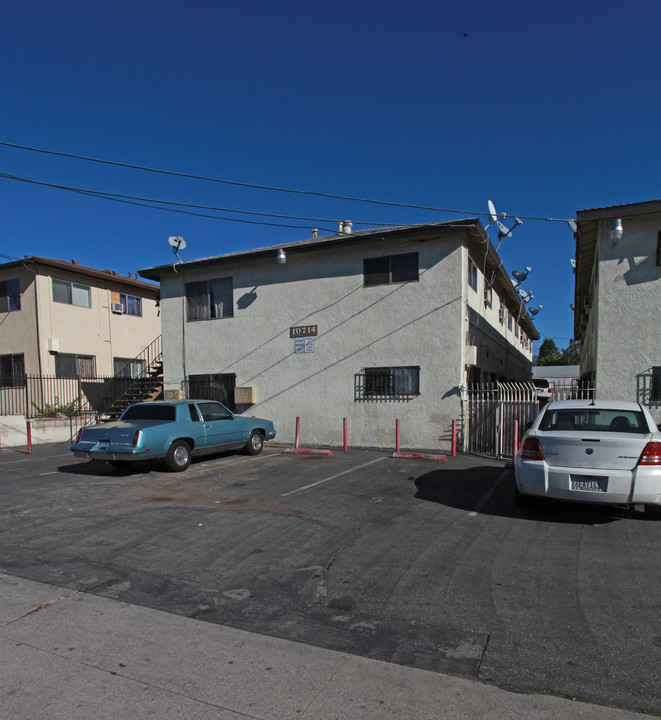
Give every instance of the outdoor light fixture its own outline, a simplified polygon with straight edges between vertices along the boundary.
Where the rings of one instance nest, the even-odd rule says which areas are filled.
[[[281,264],[285,264],[286,262],[286,256],[284,251],[281,247],[278,252],[277,259],[278,263]]]
[[[621,219],[616,219],[611,230],[610,235],[611,240],[613,245],[617,245],[617,242],[622,238],[623,234],[623,227]]]

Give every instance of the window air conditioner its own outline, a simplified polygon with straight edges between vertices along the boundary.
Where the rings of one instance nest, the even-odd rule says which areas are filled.
[[[123,314],[124,310],[123,303],[114,302],[112,303],[111,304],[111,309],[113,313]]]

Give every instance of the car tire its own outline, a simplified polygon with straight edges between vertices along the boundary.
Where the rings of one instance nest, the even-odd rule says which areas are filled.
[[[263,448],[264,438],[263,434],[257,430],[253,430],[250,435],[249,439],[244,447],[245,452],[250,455],[254,456],[260,454]]]
[[[176,440],[171,444],[164,461],[166,466],[170,471],[179,472],[186,470],[190,464],[192,458],[190,445],[185,440]]]
[[[649,505],[645,505],[645,513],[647,518],[651,520],[661,520],[661,505],[653,505],[647,504]]]
[[[524,494],[520,492],[515,481],[514,486],[514,492],[515,502],[518,508],[528,508],[532,507],[535,503],[535,497],[533,496]]]

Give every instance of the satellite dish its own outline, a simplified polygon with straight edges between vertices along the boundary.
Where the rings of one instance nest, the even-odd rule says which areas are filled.
[[[570,258],[570,263],[573,269],[574,268],[575,270],[576,266],[576,262],[574,258]]]
[[[495,221],[498,228],[500,237],[510,237],[511,235],[511,231],[501,222],[497,220]]]
[[[529,302],[533,299],[534,295],[533,295],[532,291],[517,290],[524,303],[528,303]]]
[[[577,223],[572,219],[568,219],[567,222],[569,226],[569,227],[575,234],[577,231]]]
[[[542,308],[543,307],[541,304],[537,307],[534,307],[529,309],[529,312],[533,317],[537,315]]]
[[[516,287],[524,281],[527,277],[532,268],[528,266],[524,271],[514,270],[511,274],[518,282]]]
[[[169,244],[174,248],[175,248],[175,252],[181,249],[185,249],[186,243],[183,237],[177,236],[170,236],[168,239]]]
[[[497,221],[497,215],[494,204],[490,199],[488,203],[489,214],[491,222],[496,223]]]

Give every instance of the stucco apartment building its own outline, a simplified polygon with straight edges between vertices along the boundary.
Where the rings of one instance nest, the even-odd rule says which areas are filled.
[[[392,447],[397,418],[401,420],[402,446],[432,449],[450,446],[452,420],[460,417],[461,389],[466,383],[500,379],[530,379],[533,341],[539,337],[480,221],[469,220],[351,232],[346,224],[339,234],[306,240],[140,270],[140,276],[161,281],[164,381],[166,398],[195,393],[209,381],[237,411],[274,419],[281,442],[293,442],[296,416],[301,418],[301,443],[341,446],[346,417],[350,445]]]
[[[661,200],[585,210],[577,212],[575,301],[575,338],[581,340],[581,380],[596,387],[597,397],[638,401],[649,407],[657,422],[661,422],[661,321],[658,316],[661,305]]]
[[[109,270],[99,270],[83,266],[78,263],[40,257],[27,256],[23,259],[0,265],[0,380],[4,388],[23,384],[24,375],[68,377],[85,377],[108,376],[136,372],[130,361],[160,335],[160,319],[157,304],[158,286],[133,277],[125,277]]]

